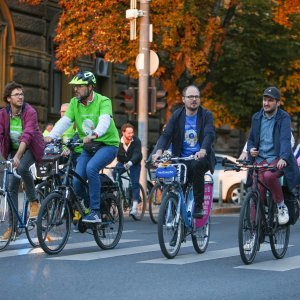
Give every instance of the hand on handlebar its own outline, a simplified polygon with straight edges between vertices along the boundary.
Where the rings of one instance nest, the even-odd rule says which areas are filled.
[[[196,152],[194,156],[194,157],[197,161],[198,158],[198,160],[205,157],[206,155],[206,149],[200,149],[200,151]]]

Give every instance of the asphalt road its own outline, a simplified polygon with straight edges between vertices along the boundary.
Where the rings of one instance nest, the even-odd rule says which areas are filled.
[[[265,244],[257,255],[254,263],[248,267],[244,265],[239,256],[237,238],[238,214],[229,215],[214,215],[211,219],[211,240],[206,253],[200,255],[195,252],[190,240],[183,244],[178,256],[171,260],[164,258],[158,244],[156,225],[152,224],[148,216],[142,221],[138,223],[126,217],[121,241],[115,249],[104,251],[98,248],[90,234],[72,233],[66,247],[59,255],[51,256],[44,254],[40,248],[32,249],[24,234],[16,242],[12,242],[7,249],[0,253],[1,272],[0,279],[0,299],[108,299],[112,300],[117,299],[231,299],[300,299],[300,222],[291,228],[290,246],[284,259],[280,260],[273,258],[269,244]]]

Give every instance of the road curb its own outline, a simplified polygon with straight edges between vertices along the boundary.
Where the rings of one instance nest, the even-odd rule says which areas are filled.
[[[213,208],[212,213],[212,215],[227,214],[239,213],[241,208],[240,206],[235,206],[233,207],[221,207]]]

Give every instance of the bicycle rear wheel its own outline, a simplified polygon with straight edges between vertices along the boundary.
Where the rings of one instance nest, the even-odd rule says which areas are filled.
[[[93,230],[94,239],[100,248],[105,250],[114,248],[118,243],[122,235],[123,227],[123,213],[121,205],[114,195],[109,195],[109,196],[101,200],[101,209],[102,223],[96,225],[96,229]]]
[[[159,213],[158,218],[158,237],[159,243],[161,250],[165,257],[171,259],[175,257],[179,251],[181,246],[183,230],[181,216],[178,222],[176,222],[176,214],[178,209],[180,209],[178,206],[178,198],[175,194],[170,192],[163,199],[161,204]]]
[[[239,245],[239,250],[242,261],[246,264],[251,264],[255,257],[258,249],[259,243],[260,222],[261,216],[260,210],[258,206],[258,202],[257,195],[251,192],[246,195],[240,214],[239,223],[238,237]]]
[[[138,221],[142,220],[145,212],[146,206],[146,197],[145,192],[141,184],[140,185],[140,195],[139,202],[137,206],[137,214],[133,215],[132,216],[134,220]],[[131,202],[132,204],[132,201]]]
[[[61,194],[57,193],[52,193],[45,198],[40,209],[37,221],[37,232],[39,243],[42,249],[49,255],[58,253],[62,251],[68,240],[70,232],[71,216],[70,210],[69,206],[66,201]]]
[[[39,244],[37,236],[37,218],[33,219],[31,219],[29,218],[30,212],[30,203],[28,200],[26,203],[26,214],[27,212],[26,221],[27,219],[25,230],[26,235],[29,242],[32,246],[33,247],[37,247],[40,245]],[[36,190],[37,198],[38,202],[40,203],[43,201],[44,197],[43,193],[39,190]]]
[[[150,194],[149,195],[149,211],[150,217],[153,223],[157,225],[159,210],[161,204],[162,196],[162,188],[161,184],[157,183],[152,187]]]
[[[12,225],[13,223],[14,225],[14,213],[13,215],[11,204],[7,200],[4,193],[1,193],[0,196],[0,251],[4,250],[9,244],[11,240],[14,233],[14,229]]]
[[[205,252],[208,246],[210,237],[210,217],[209,217],[206,224],[203,226],[198,228],[194,228],[194,230],[192,234],[192,241],[195,251],[200,254]]]
[[[290,230],[290,225],[279,225],[278,222],[277,213],[277,209],[276,205],[273,205],[272,215],[270,216],[270,220],[273,220],[273,232],[270,236],[270,244],[273,255],[275,258],[280,259],[284,257],[287,251],[289,242]]]

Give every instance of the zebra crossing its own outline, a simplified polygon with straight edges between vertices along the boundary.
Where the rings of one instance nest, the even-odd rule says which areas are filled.
[[[193,251],[192,253],[186,253],[179,254],[175,259],[167,259],[161,254],[159,244],[157,243],[145,245],[138,245],[134,244],[143,240],[137,239],[124,238],[120,240],[120,247],[110,250],[104,251],[100,250],[95,241],[69,242],[58,256],[49,256],[44,254],[42,249],[29,247],[27,239],[20,239],[14,242],[4,251],[0,253],[0,261],[5,258],[22,256],[27,255],[41,255],[43,259],[55,261],[89,261],[107,259],[116,257],[131,256],[144,253],[155,252],[159,253],[158,257],[151,259],[142,260],[138,259],[135,263],[144,264],[182,265],[220,260],[232,257],[239,256],[239,251],[238,247],[234,247],[217,250],[212,250],[208,249],[205,253],[198,255]],[[270,254],[270,259],[265,261],[255,262],[250,265],[245,265],[233,266],[234,269],[257,270],[280,272],[288,271],[300,268],[300,255],[293,256],[278,260],[272,259],[272,254]],[[263,244],[260,249],[260,253],[270,251],[270,246],[267,244]],[[182,244],[182,248],[192,248],[192,242],[188,241]],[[88,249],[88,251],[82,253],[81,249]],[[80,253],[76,253],[68,250],[76,250]],[[216,243],[215,241],[210,241],[210,245]],[[13,249],[17,247],[19,249]]]

